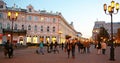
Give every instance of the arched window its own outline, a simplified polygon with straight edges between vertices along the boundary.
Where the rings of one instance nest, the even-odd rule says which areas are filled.
[[[17,24],[15,24],[14,29],[17,30]]]
[[[24,25],[22,25],[22,30],[24,30]]]
[[[35,25],[34,30],[35,31],[37,31],[37,25]]]
[[[2,23],[0,23],[0,29],[2,29]]]
[[[53,32],[55,32],[55,27],[53,27]]]
[[[43,26],[41,26],[41,32],[43,32]]]
[[[29,30],[31,30],[31,26],[29,24],[28,29]]]
[[[47,32],[49,32],[49,26],[47,26]]]
[[[10,25],[11,24],[7,23],[7,29],[10,29]]]

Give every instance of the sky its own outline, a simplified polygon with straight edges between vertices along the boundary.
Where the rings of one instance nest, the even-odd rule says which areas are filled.
[[[14,4],[15,3],[18,7],[26,9],[26,5],[27,7],[30,3],[34,8],[34,9],[38,11],[39,10],[45,10],[49,12],[51,11],[54,12],[61,12],[63,17],[64,17],[67,22],[69,23],[73,22],[73,23],[75,30],[82,33],[82,37],[89,38],[93,35],[92,34],[93,27],[95,23],[95,21],[103,21],[108,22],[112,21],[110,19],[110,15],[107,15],[104,13],[103,6],[106,2],[107,5],[111,5],[110,4],[112,0],[4,0],[9,7],[13,6]],[[119,13],[113,16],[113,22],[120,22],[120,11]],[[116,2],[120,3],[120,0],[113,0]]]

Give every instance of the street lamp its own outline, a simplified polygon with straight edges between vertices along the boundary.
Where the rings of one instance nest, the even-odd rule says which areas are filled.
[[[119,3],[114,4],[116,3],[113,1],[111,1],[111,5],[108,6],[108,9],[107,8],[107,4],[104,4],[104,8],[105,14],[112,16],[111,17],[111,41],[110,54],[110,60],[113,61],[115,60],[114,55],[114,49],[113,36],[113,17],[112,19],[113,14],[117,14],[119,10]],[[116,8],[116,13],[114,13],[114,12]],[[108,10],[108,14],[106,11]],[[116,6],[115,7],[115,5],[116,5]]]
[[[17,20],[18,14],[18,12],[12,11],[11,12],[9,11],[7,16],[10,21],[12,21],[11,28],[12,28],[11,35],[11,44],[13,41],[13,22]]]
[[[62,31],[59,31],[60,37],[60,44],[61,42],[61,37]]]

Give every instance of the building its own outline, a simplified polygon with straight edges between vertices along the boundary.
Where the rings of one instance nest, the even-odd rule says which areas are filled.
[[[57,41],[58,43],[65,42],[65,37],[66,35],[70,35],[73,39],[74,37],[75,39],[77,32],[74,28],[73,26],[73,22],[70,24],[67,22],[60,12],[54,12],[56,13],[50,12],[45,11],[47,10],[38,10],[38,11],[34,9],[35,8],[31,5],[28,5],[26,8],[26,9],[17,8],[16,6],[11,7],[7,7],[5,2],[1,0],[0,1],[0,43],[1,45],[4,41],[8,40],[12,40],[11,37],[11,31],[13,34],[13,42],[16,43],[21,43],[25,45],[27,44],[25,43],[38,43],[42,41],[45,43],[48,41],[48,42],[52,42]],[[9,20],[7,17],[8,12],[11,12],[9,11],[14,12],[18,12],[18,17],[16,21],[13,21]],[[13,22],[13,31],[12,28],[12,22]]]
[[[95,35],[96,37],[97,33],[99,33],[99,29],[100,27],[104,27],[107,31],[109,34],[110,36],[111,34],[111,23],[108,22],[107,24],[105,21],[96,21],[94,27],[93,28],[93,32],[92,36],[95,40]],[[120,22],[113,22],[113,36],[115,37],[119,28],[120,28]]]

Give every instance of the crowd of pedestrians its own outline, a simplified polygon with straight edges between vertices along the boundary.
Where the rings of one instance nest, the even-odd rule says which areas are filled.
[[[37,54],[41,54],[44,55],[45,53],[45,49],[46,49],[47,53],[55,53],[53,54],[59,53],[57,54],[61,53],[59,51],[61,47],[61,50],[65,52],[66,53],[68,58],[70,58],[70,57],[74,59],[75,59],[75,55],[76,51],[75,51],[77,47],[77,49],[79,54],[87,54],[91,53],[90,49],[91,45],[91,41],[90,43],[89,40],[87,40],[81,41],[77,39],[73,39],[69,38],[71,39],[66,39],[66,40],[63,44],[63,42],[60,44],[59,45],[57,41],[52,42],[48,42],[47,41],[46,46],[45,45],[43,41],[39,43],[39,46],[36,51]],[[105,55],[106,50],[107,46],[105,41],[98,41],[100,42],[96,42],[96,43],[92,45],[95,45],[95,49],[97,50],[97,54],[104,54]],[[12,43],[9,42],[9,39],[4,45],[4,55],[9,57],[10,59],[13,55],[13,47]],[[45,47],[47,47],[45,48],[43,47]]]

